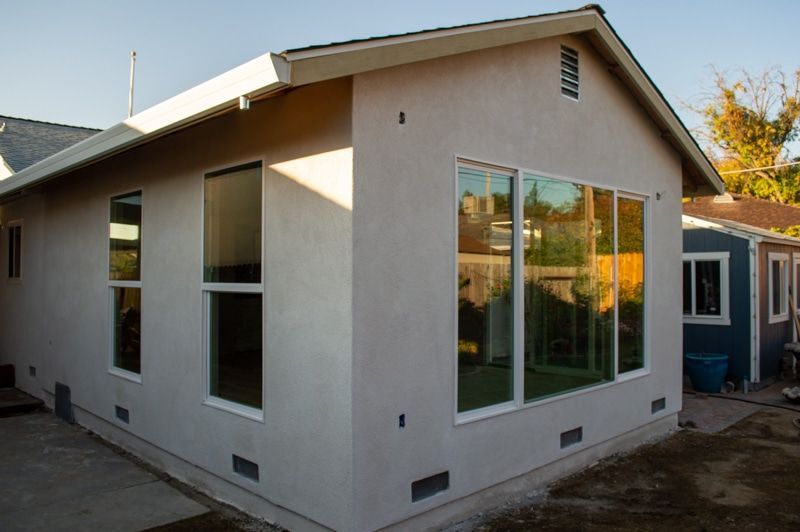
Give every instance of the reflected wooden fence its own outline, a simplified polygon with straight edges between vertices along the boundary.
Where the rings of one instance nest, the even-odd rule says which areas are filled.
[[[459,297],[471,300],[476,306],[481,307],[492,297],[503,293],[508,287],[510,275],[510,268],[507,257],[461,253],[459,257],[458,273],[460,282],[468,279],[468,283],[459,290]],[[588,279],[588,269],[584,267],[568,266],[539,266],[525,265],[525,279],[534,281],[546,287],[548,291],[567,302],[574,302],[574,285],[582,277]],[[642,253],[620,253],[618,259],[620,286],[635,286],[643,282],[644,266],[644,258]],[[614,298],[611,281],[614,263],[614,255],[599,255],[597,261],[599,279],[608,280],[605,287],[601,285],[601,294],[600,311],[613,306]]]

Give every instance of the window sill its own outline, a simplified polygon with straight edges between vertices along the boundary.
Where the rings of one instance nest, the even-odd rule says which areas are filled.
[[[109,374],[140,385],[142,384],[142,379],[141,374],[137,374],[117,367],[113,367],[108,370]]]
[[[684,315],[683,320],[683,324],[707,325],[726,326],[730,326],[731,322],[729,318],[715,317],[686,316]]]
[[[215,397],[209,396],[203,401],[203,405],[213,408],[237,415],[257,422],[264,423],[264,414],[263,409],[256,409]]]
[[[627,382],[635,379],[645,377],[650,375],[650,371],[647,367],[639,369],[633,370],[623,373],[618,374],[617,379],[617,383]]]
[[[784,314],[774,315],[770,315],[768,319],[768,324],[773,324],[785,322],[789,320],[789,317],[788,312]]]

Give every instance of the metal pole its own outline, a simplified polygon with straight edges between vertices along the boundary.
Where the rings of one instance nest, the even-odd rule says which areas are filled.
[[[136,59],[136,51],[131,51],[130,56],[131,60],[130,67],[130,76],[129,93],[128,114],[128,118],[132,117],[133,111],[133,106],[134,84],[135,65]]]

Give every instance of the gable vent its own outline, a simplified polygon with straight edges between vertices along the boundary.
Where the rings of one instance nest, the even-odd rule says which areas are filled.
[[[562,95],[575,100],[579,100],[579,77],[578,52],[572,49],[562,45],[561,48],[561,91]]]

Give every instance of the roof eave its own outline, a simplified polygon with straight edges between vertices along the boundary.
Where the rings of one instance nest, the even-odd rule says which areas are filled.
[[[255,98],[287,87],[290,83],[290,70],[285,58],[274,54],[266,54],[255,59],[131,117],[116,125],[47,158],[21,171],[0,183],[0,198],[4,197],[98,161],[206,119],[219,113],[236,107],[240,96]]]

